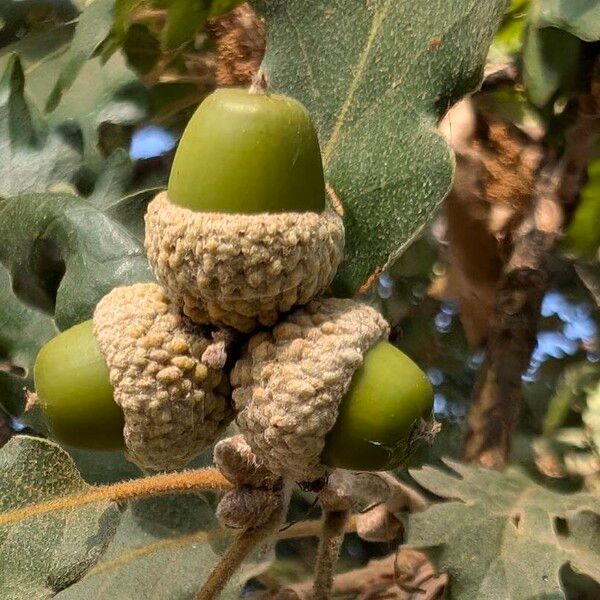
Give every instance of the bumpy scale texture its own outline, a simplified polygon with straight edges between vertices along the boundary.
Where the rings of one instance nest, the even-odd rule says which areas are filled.
[[[271,488],[276,487],[279,478],[268,470],[264,465],[260,464],[243,436],[239,434],[220,441],[215,445],[213,453],[215,464],[224,476],[232,483],[236,485],[257,488]]]
[[[347,391],[354,373],[362,363],[364,353],[378,341],[387,338],[389,326],[380,314],[371,307],[350,300],[330,298],[311,302],[307,307],[297,310],[270,332],[257,334],[249,341],[247,353],[236,365],[232,373],[233,397],[238,413],[237,420],[239,429],[258,458],[273,473],[299,481],[312,481],[324,475],[326,469],[319,461],[326,435],[336,421],[339,403]]]
[[[209,368],[200,359],[211,343],[199,327],[186,321],[157,284],[145,283],[114,289],[98,303],[94,315],[94,331],[108,366],[115,400],[123,409],[125,420],[124,436],[129,458],[143,468],[154,470],[168,470],[182,467],[213,442],[232,418],[232,410],[227,397],[229,384],[222,371]]]
[[[283,511],[288,500],[288,494],[281,478],[274,475],[259,462],[242,435],[237,435],[221,441],[214,446],[214,460],[221,473],[236,487],[224,495],[218,504],[216,515],[222,525],[229,528],[242,529],[261,526],[268,522],[276,510]]]
[[[257,325],[272,326],[280,315],[296,305],[305,304],[323,292],[331,283],[342,257],[344,242],[344,228],[341,218],[330,208],[319,214],[314,212],[240,215],[227,213],[197,212],[172,204],[164,191],[149,204],[146,216],[146,247],[151,267],[171,298],[182,307],[184,313],[196,322],[230,326],[244,332],[251,332]]]

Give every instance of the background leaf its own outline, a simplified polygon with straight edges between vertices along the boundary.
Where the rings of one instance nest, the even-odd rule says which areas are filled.
[[[82,198],[69,194],[47,192],[0,199],[0,237],[7,242],[0,247],[0,259],[11,272],[14,289],[21,298],[45,310],[54,311],[56,325],[62,330],[91,317],[97,302],[115,286],[152,280],[142,243],[119,224]]]
[[[449,598],[493,598],[511,600],[538,598],[566,598],[560,578],[560,569],[568,563],[575,570],[586,574],[600,584],[600,498],[586,493],[560,494],[536,484],[520,470],[511,469],[504,473],[463,465],[454,461],[445,461],[455,474],[428,467],[410,472],[417,482],[431,492],[450,501],[436,504],[424,512],[411,514],[408,520],[408,546],[428,549],[440,570],[448,573],[451,581]]]
[[[101,502],[91,505],[52,512],[44,515],[28,517],[0,526],[0,585],[3,600],[30,600],[34,598],[48,598],[79,579],[88,568],[95,563],[111,539],[119,520],[119,513],[115,504]],[[85,492],[90,488],[80,477],[72,461],[65,452],[53,443],[25,436],[19,436],[11,439],[0,451],[0,512],[4,513],[65,495]]]
[[[535,0],[539,8],[538,19],[539,26],[546,27],[556,27],[572,34],[585,41],[591,42],[600,40],[600,4],[595,0]]]
[[[72,181],[81,163],[81,148],[77,146],[78,138],[63,131],[51,130],[24,98],[24,74],[18,57],[14,54],[9,57],[0,82],[0,194],[9,195],[25,192],[46,190],[53,185]]]
[[[600,155],[596,155],[588,166],[588,178],[581,192],[581,198],[574,215],[568,227],[564,241],[566,248],[581,258],[594,259],[600,244],[600,229],[597,225],[600,221]]]
[[[57,331],[52,318],[23,304],[13,293],[8,271],[0,264],[0,405],[10,414],[19,416],[22,412],[25,399],[24,387],[32,387],[33,365],[40,347],[47,341],[56,335]]]
[[[421,0],[408,3],[386,0],[321,2],[316,0],[257,0],[253,5],[267,19],[268,47],[263,67],[268,73],[274,90],[291,94],[304,103],[315,121],[321,144],[327,178],[344,204],[346,232],[346,259],[338,273],[336,292],[351,295],[375,272],[382,269],[421,229],[450,188],[453,171],[453,160],[449,149],[436,130],[437,121],[458,98],[477,87],[488,48],[506,3],[502,0],[487,1],[459,0],[453,2]]]
[[[12,42],[18,37],[23,37],[23,31],[30,26],[31,16],[34,11],[40,12],[48,19],[50,26],[58,21],[64,21],[72,19],[77,16],[78,9],[85,0],[3,0],[0,4],[0,46],[4,46]]]
[[[127,65],[122,52],[115,52],[105,64],[99,56],[86,61],[70,88],[62,93],[60,102],[54,110],[46,115],[49,125],[57,127],[68,123],[73,128],[80,128],[83,139],[85,163],[94,171],[101,169],[103,158],[114,150],[115,136],[114,127],[109,136],[103,135],[103,125],[108,124],[130,128],[144,119],[147,113],[147,91],[136,75]],[[5,68],[9,55],[15,52],[20,56],[26,74],[25,93],[39,112],[44,109],[50,93],[57,81],[68,59],[69,44],[75,28],[67,23],[52,30],[28,36],[22,40],[5,48],[0,54],[0,68]],[[121,144],[128,145],[128,138],[116,140]]]
[[[214,565],[225,544],[222,530],[218,530],[213,508],[202,495],[180,495],[160,497],[132,503],[124,513],[121,524],[113,541],[100,561],[81,581],[57,596],[57,600],[81,600],[85,598],[95,598],[99,600],[122,600],[159,598],[163,600],[193,600],[198,590]],[[247,567],[236,573],[220,597],[224,600],[239,599],[242,586],[250,573]]]
[[[591,442],[596,453],[600,456],[600,386],[596,385],[595,389],[592,390],[587,397],[586,402],[586,406],[582,413],[582,419],[587,429],[587,434]]]
[[[566,31],[552,27],[548,28],[541,28],[532,23],[527,30],[523,52],[523,79],[528,96],[532,103],[539,107],[544,107],[555,99],[557,95],[565,95],[573,89],[578,80],[580,73],[580,67],[583,51],[583,44],[580,39]]]
[[[46,102],[46,111],[52,111],[59,103],[64,90],[70,87],[88,59],[91,58],[108,35],[112,27],[114,0],[92,0],[81,13],[65,58],[66,62]]]

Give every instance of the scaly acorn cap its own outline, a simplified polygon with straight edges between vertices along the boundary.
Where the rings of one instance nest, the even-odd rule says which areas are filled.
[[[93,318],[94,332],[109,369],[115,400],[123,411],[125,420],[124,437],[129,458],[143,468],[153,470],[168,470],[183,467],[204,449],[214,442],[233,416],[228,396],[229,384],[223,371],[207,367],[202,361],[203,354],[211,344],[211,339],[197,326],[188,322],[168,299],[159,285],[150,282],[114,289],[98,303]]]
[[[339,404],[349,387],[354,373],[359,367],[367,350],[380,340],[388,338],[389,325],[378,312],[369,306],[346,299],[329,298],[312,302],[304,308],[298,309],[269,333],[258,333],[250,339],[245,356],[237,362],[231,375],[234,402],[238,411],[237,422],[240,430],[259,460],[273,473],[298,481],[312,481],[324,475],[326,468],[319,461],[327,433],[336,422]]]
[[[230,326],[243,332],[250,332],[259,325],[272,326],[280,314],[289,311],[293,306],[305,304],[325,291],[330,284],[342,259],[344,240],[344,227],[341,217],[330,207],[321,212],[296,212],[239,214],[193,211],[171,203],[165,191],[155,197],[149,205],[145,219],[146,226],[145,243],[149,262],[155,275],[175,303],[182,307],[184,313],[195,322]]]

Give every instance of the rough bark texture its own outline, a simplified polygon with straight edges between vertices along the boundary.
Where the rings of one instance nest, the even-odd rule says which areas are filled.
[[[527,367],[536,342],[537,326],[541,302],[551,280],[551,251],[564,223],[576,205],[584,176],[598,132],[598,106],[589,98],[581,104],[582,114],[567,134],[565,150],[560,158],[550,157],[539,173],[529,213],[515,233],[512,253],[502,272],[497,292],[487,347],[487,355],[477,382],[468,419],[468,430],[463,447],[462,459],[490,468],[502,469],[506,466],[510,450],[510,436],[518,415],[522,399],[521,376]]]

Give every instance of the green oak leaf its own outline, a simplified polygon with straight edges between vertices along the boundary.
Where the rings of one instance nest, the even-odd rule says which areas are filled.
[[[0,47],[10,43],[17,37],[23,37],[23,31],[27,29],[30,24],[28,22],[28,17],[34,11],[45,10],[52,13],[55,18],[50,21],[66,21],[75,18],[77,15],[78,2],[82,2],[86,0],[70,1],[72,0],[3,0],[0,3]]]
[[[205,23],[207,19],[225,13],[241,3],[242,0],[154,0],[154,5],[165,8],[167,13],[165,25],[161,33],[161,44],[164,51],[171,51],[194,39],[195,35]]]
[[[547,403],[546,413],[543,424],[543,432],[545,436],[550,436],[563,426],[569,414],[574,409],[580,412],[585,403],[589,390],[600,382],[600,368],[595,364],[586,361],[575,363],[566,367],[557,384],[553,395]]]
[[[119,521],[119,511],[114,503],[105,502],[49,512],[41,515],[27,514],[29,509],[34,510],[36,504],[63,496],[85,493],[91,489],[83,480],[66,452],[53,443],[41,439],[24,436],[15,436],[0,451],[0,519],[10,516],[11,512],[21,510],[15,519],[0,524],[0,588],[3,600],[28,600],[54,597],[57,592],[73,584],[98,560],[113,536]]]
[[[600,385],[596,385],[594,389],[590,391],[586,399],[586,405],[582,413],[582,420],[586,428],[586,433],[588,438],[591,442],[594,450],[600,456]]]
[[[95,171],[101,170],[103,157],[110,152],[103,148],[104,143],[114,141],[102,133],[106,124],[129,128],[142,121],[147,113],[147,92],[137,76],[127,65],[123,52],[117,51],[105,62],[98,56],[85,61],[75,80],[69,88],[63,90],[57,107],[45,115],[49,124],[56,127],[67,124],[82,130],[85,164]],[[0,51],[0,69],[4,69],[11,53],[18,53],[26,73],[25,90],[26,96],[40,112],[44,110],[51,92],[69,59],[69,47],[75,30],[73,24],[65,24],[51,31],[30,35]]]
[[[84,9],[79,17],[72,40],[66,53],[65,63],[55,84],[46,101],[45,111],[52,111],[57,107],[64,91],[70,87],[85,64],[94,54],[110,32],[113,24],[113,11],[115,0],[92,0]]]
[[[0,81],[0,195],[11,195],[20,193],[42,191],[55,185],[72,181],[81,164],[81,154],[80,139],[71,132],[51,128],[43,120],[37,111],[24,97],[24,75],[20,60],[15,54],[11,54],[7,60]]]
[[[5,241],[0,248],[0,260],[10,271],[16,293],[24,300],[42,309],[53,312],[57,326],[62,330],[91,317],[97,302],[115,286],[152,280],[142,243],[121,224],[82,198],[71,194],[46,192],[42,193],[0,198],[0,237]]]
[[[580,200],[576,208],[575,213],[569,225],[563,242],[566,249],[574,254],[579,258],[594,260],[600,244],[600,229],[597,225],[600,220],[600,154],[597,150],[595,155],[587,166],[587,180],[581,191]]]
[[[12,289],[8,271],[0,264],[0,406],[10,414],[21,417],[25,400],[24,388],[32,388],[33,365],[40,347],[57,333],[53,318],[26,305],[16,297]]]
[[[535,106],[544,107],[554,101],[557,97],[569,94],[577,85],[581,72],[581,62],[583,51],[583,44],[580,39],[566,31],[552,27],[540,27],[531,22],[527,30],[523,47],[523,80],[528,97]]]
[[[346,257],[334,285],[337,294],[351,295],[401,252],[425,225],[451,187],[454,167],[453,154],[435,128],[450,105],[479,86],[486,55],[507,3],[503,0],[415,0],[409,3],[392,0],[256,0],[251,3],[266,20],[268,32],[267,53],[262,67],[268,74],[273,90],[294,96],[305,104],[315,121],[320,140],[327,179],[344,205],[346,233]]]
[[[446,501],[434,504],[428,510],[407,516],[407,546],[426,549],[440,571],[445,571],[450,575],[449,599],[493,598],[499,600],[530,600],[534,598],[567,598],[559,572],[566,565],[600,583],[600,497],[585,493],[561,494],[537,484],[520,470],[512,468],[503,473],[465,465],[446,459],[445,463],[453,472],[427,467],[410,472],[415,480],[427,490]]]
[[[530,0],[511,0],[508,8],[503,17],[501,25],[496,34],[493,41],[488,59],[492,63],[505,61],[515,57],[521,52],[522,46],[523,31],[526,23]]]
[[[214,514],[214,508],[204,497],[197,495],[180,495],[159,497],[131,503],[124,513],[121,524],[113,541],[99,563],[89,571],[83,579],[57,596],[57,600],[81,600],[85,598],[109,598],[113,600],[148,600],[152,599],[169,600],[193,600],[202,584],[216,563],[223,548],[231,538],[231,533],[219,529]],[[238,600],[244,582],[259,565],[251,563],[234,575],[220,597],[223,600]]]
[[[536,0],[539,6],[537,20],[539,27],[555,27],[568,32],[587,42],[594,42],[600,40],[600,3],[596,0]]]
[[[106,160],[92,193],[87,199],[65,192],[46,192],[0,197],[0,228],[3,242],[0,246],[0,362],[0,405],[13,416],[22,416],[25,399],[24,388],[32,389],[32,368],[39,348],[57,332],[90,316],[98,300],[114,286],[151,279],[143,247],[143,217],[147,204],[159,188],[150,186],[132,190],[133,166],[126,152],[119,150]],[[27,424],[41,431],[37,410],[26,414]],[[24,152],[20,159],[26,163],[28,155]]]
[[[94,189],[87,201],[112,219],[120,223],[142,244],[144,240],[144,217],[147,205],[157,193],[165,187],[166,182],[158,181],[132,188],[134,167],[128,153],[121,148],[106,159],[95,183]]]

